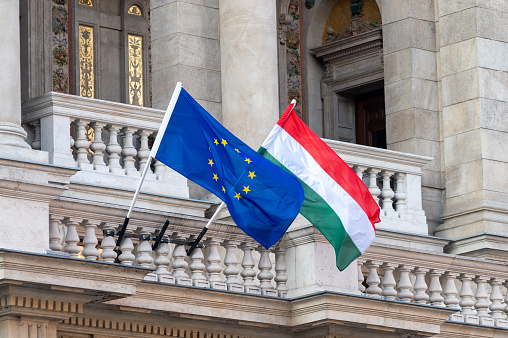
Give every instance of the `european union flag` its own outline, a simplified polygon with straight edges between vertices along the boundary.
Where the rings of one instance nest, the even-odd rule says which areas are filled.
[[[275,244],[285,232],[299,212],[304,198],[303,188],[296,178],[260,155],[232,134],[218,122],[203,108],[178,84],[152,150],[153,157],[216,195],[225,202],[234,221],[243,231],[267,248]]]

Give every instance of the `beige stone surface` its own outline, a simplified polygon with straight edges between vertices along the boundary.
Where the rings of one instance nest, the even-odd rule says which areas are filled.
[[[386,115],[386,127],[389,132],[387,135],[387,143],[390,144],[414,138],[415,127],[414,114],[415,116],[413,109],[409,109],[400,111],[389,114]]]
[[[412,66],[412,73],[413,77],[429,80],[437,81],[436,53],[431,51],[415,48],[411,49],[412,56],[411,60]]]
[[[447,199],[457,196],[481,190],[484,186],[483,161],[480,159],[474,161],[468,162],[455,166],[446,168],[446,195]]]
[[[481,98],[480,101],[480,108],[482,112],[488,112],[488,114],[482,114],[480,118],[481,118],[481,127],[495,130],[504,131],[508,130],[508,102],[494,100]]]
[[[444,137],[446,137],[468,131],[479,128],[481,124],[481,120],[482,116],[481,112],[482,110],[481,105],[482,99],[474,99],[451,105],[443,108],[443,127]],[[498,119],[504,119],[498,112]],[[486,121],[492,121],[489,117]]]
[[[506,24],[508,17],[508,12],[502,12],[494,9],[478,8],[477,7],[476,11],[477,33],[479,37],[487,38],[488,39],[498,41],[508,42],[508,28]]]
[[[417,78],[412,78],[412,93],[413,107],[428,110],[437,111],[439,107],[438,106],[438,89],[437,82],[435,81],[426,80]]]
[[[466,40],[445,46],[440,48],[440,58],[441,76],[444,77],[452,74],[457,73],[477,67],[479,64],[478,53],[481,53],[477,44],[480,39],[476,38]]]
[[[493,70],[489,69],[479,68],[479,73],[478,77],[479,83],[480,97],[487,98],[505,102],[508,102],[508,71],[501,71]]]
[[[479,72],[481,71],[477,68],[472,69],[450,75],[442,78],[442,85],[443,107],[445,107],[458,103],[470,100],[479,97],[480,93]]]
[[[444,139],[445,163],[446,167],[452,167],[464,163],[480,159],[484,156],[482,153],[483,138],[484,132],[478,129],[473,129],[475,130],[468,131],[450,136]]]
[[[386,115],[399,111],[406,110],[412,107],[412,79],[407,79],[385,85],[385,99]]]
[[[478,67],[481,67],[496,70],[508,72],[508,43],[504,42],[481,38],[477,38]]]
[[[439,16],[441,17],[465,10],[470,8],[475,7],[477,2],[483,2],[483,0],[478,1],[476,0],[459,0],[451,1],[443,0],[439,0],[438,3],[439,12]]]
[[[214,39],[219,39],[219,11],[215,8],[197,5],[192,3],[184,2],[178,2],[178,18],[177,22],[179,32]]]
[[[401,50],[384,56],[384,78],[385,84],[393,83],[394,82],[405,79],[410,78],[412,73],[412,49],[407,48],[402,50]]]
[[[398,51],[403,50],[412,46],[411,41],[411,19],[403,19],[405,20],[398,21],[384,25],[383,26],[383,52],[385,55],[393,53]]]
[[[440,18],[440,32],[446,32],[446,34],[440,34],[440,41],[441,47],[463,41],[468,40],[477,36],[477,27],[476,8],[469,8]],[[441,0],[440,4],[444,2]],[[454,0],[449,2],[455,2]]]

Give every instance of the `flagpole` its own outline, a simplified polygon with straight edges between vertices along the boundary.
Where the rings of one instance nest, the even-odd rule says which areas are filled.
[[[217,209],[206,225],[198,236],[194,242],[187,251],[187,256],[190,256],[200,241],[207,231],[211,224],[212,223],[214,222],[222,208],[224,207],[225,203],[226,202],[222,202]]]
[[[130,205],[127,215],[125,219],[121,230],[119,233],[118,238],[116,244],[117,247],[120,247],[120,245],[124,236],[126,229],[130,219],[132,211],[140,191],[143,182],[146,176],[148,169],[150,166],[152,159],[152,155],[150,154],[147,160],[141,177]]]

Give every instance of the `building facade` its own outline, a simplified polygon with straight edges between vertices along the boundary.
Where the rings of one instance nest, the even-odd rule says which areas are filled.
[[[0,2],[1,61],[0,100],[0,337],[40,338],[181,337],[381,337],[508,337],[508,181],[504,174],[508,168],[508,3],[502,0],[5,0]],[[336,268],[333,247],[300,215],[278,244],[266,251],[236,227],[225,209],[203,239],[204,245],[187,258],[186,243],[194,240],[218,206],[218,199],[157,161],[149,162],[149,151],[177,81],[223,125],[256,150],[291,100],[297,99],[296,113],[357,173],[382,208],[374,244],[342,273]],[[142,171],[149,168],[121,247],[116,249],[115,234],[124,220]],[[170,221],[162,244],[151,249],[165,221]]]

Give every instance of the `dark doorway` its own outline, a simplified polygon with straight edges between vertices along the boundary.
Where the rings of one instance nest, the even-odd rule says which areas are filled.
[[[378,91],[372,92],[360,95],[355,98],[356,126],[356,143],[369,146],[386,149],[387,148],[386,137],[386,125],[385,110],[384,93],[383,89]]]

